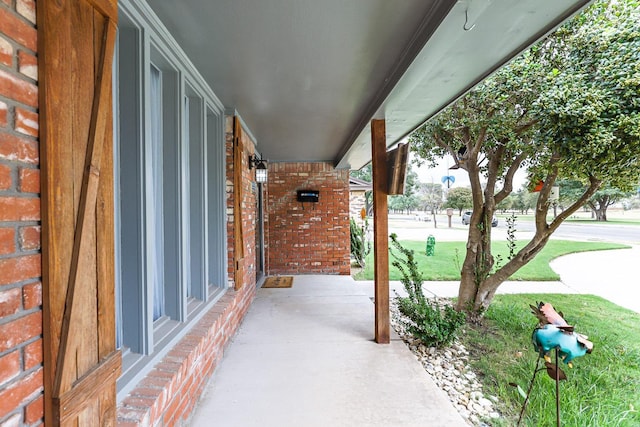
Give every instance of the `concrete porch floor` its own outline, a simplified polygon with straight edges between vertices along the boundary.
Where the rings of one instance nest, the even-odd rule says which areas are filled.
[[[389,346],[374,343],[374,306],[366,291],[348,276],[314,276],[295,276],[292,289],[258,289],[257,297],[203,395],[190,424],[196,426],[268,427],[347,426],[441,426],[454,427],[467,425],[444,394],[428,377],[417,360],[394,332]]]

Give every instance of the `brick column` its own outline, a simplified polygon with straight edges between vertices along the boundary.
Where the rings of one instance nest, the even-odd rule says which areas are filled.
[[[265,208],[268,216],[267,275],[294,274],[333,274],[350,275],[349,180],[349,171],[334,168],[330,163],[283,163],[269,163],[268,197]],[[301,203],[297,201],[297,190],[319,190],[319,201],[315,203]]]

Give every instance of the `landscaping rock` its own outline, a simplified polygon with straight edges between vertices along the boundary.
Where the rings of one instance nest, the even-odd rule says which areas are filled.
[[[463,344],[454,341],[449,347],[441,349],[425,346],[406,331],[400,321],[401,315],[393,301],[390,308],[391,314],[391,324],[399,335],[418,359],[427,373],[433,380],[447,395],[458,411],[469,425],[480,427],[488,427],[487,421],[502,417],[494,406],[497,401],[496,396],[484,395],[482,391],[482,384],[478,381],[477,376],[468,365],[469,354]],[[449,300],[438,298],[438,304],[449,304]]]

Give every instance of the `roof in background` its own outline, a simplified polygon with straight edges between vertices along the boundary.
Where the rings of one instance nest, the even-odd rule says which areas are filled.
[[[367,191],[372,190],[372,183],[354,177],[350,177],[349,180],[350,191]]]

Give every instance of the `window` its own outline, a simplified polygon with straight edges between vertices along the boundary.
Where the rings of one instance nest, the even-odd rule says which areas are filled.
[[[120,22],[114,69],[114,148],[115,164],[117,341],[123,352],[123,373],[118,382],[119,397],[125,395],[222,294],[226,286],[226,236],[224,120],[221,104],[182,52],[168,47],[178,45],[168,41],[171,37],[144,4],[131,5],[128,0],[120,1]]]
[[[189,165],[187,190],[189,194],[189,241],[190,279],[187,288],[187,295],[190,309],[194,301],[205,299],[206,291],[206,241],[205,237],[207,228],[206,215],[205,156],[205,144],[203,128],[204,124],[204,103],[191,86],[187,85],[186,95],[184,100],[185,144],[188,150]]]
[[[218,264],[220,259],[226,259],[227,255],[226,241],[227,237],[226,222],[226,187],[219,184],[226,182],[226,174],[225,167],[219,167],[219,159],[225,157],[225,145],[219,143],[218,138],[224,131],[223,125],[215,111],[207,106],[206,113],[206,125],[205,129],[206,135],[206,189],[207,199],[206,208],[207,228],[206,238],[208,238],[207,247],[207,283],[210,295],[217,289],[224,288],[227,280],[226,268],[220,268]]]
[[[149,139],[150,144],[149,155],[151,159],[148,169],[149,180],[147,187],[149,209],[146,216],[146,224],[149,231],[148,241],[149,245],[148,257],[150,266],[148,277],[153,298],[153,321],[160,320],[165,314],[164,267],[165,259],[164,255],[163,206],[163,139],[162,116],[163,112],[162,99],[162,75],[160,70],[151,64],[150,68],[149,97],[150,132]]]

